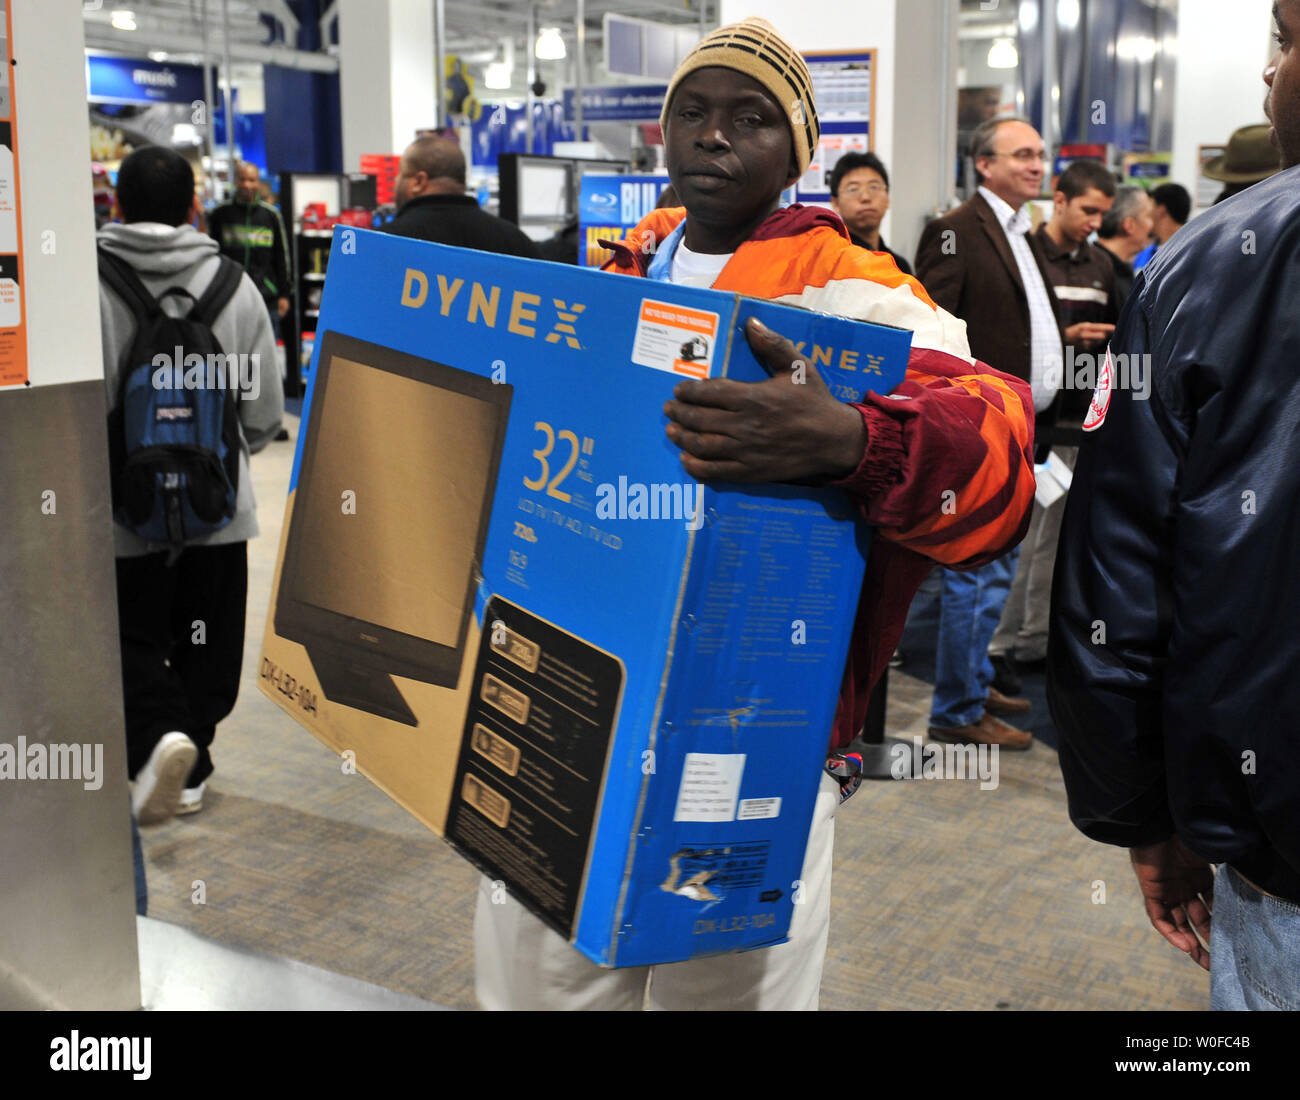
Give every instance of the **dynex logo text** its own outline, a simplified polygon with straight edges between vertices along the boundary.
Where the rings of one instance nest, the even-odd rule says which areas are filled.
[[[449,281],[445,275],[438,273],[435,277],[442,316],[450,316],[454,304],[458,310],[464,309],[466,322],[496,327],[502,299],[502,287],[473,282],[467,294],[462,294],[466,281],[460,277]],[[529,323],[538,321],[538,307],[542,302],[542,295],[516,290],[510,295],[506,326],[509,332],[534,339],[537,327]],[[547,343],[558,343],[563,339],[569,347],[580,349],[575,327],[578,317],[586,308],[580,303],[567,304],[558,298],[551,298],[556,318],[545,338]],[[406,268],[401,298],[401,306],[418,309],[424,306],[428,297],[430,284],[428,275],[416,269]]]
[[[859,362],[859,352],[848,348],[839,350],[838,359],[838,366],[841,371],[857,370],[883,376],[884,355],[866,353],[863,362]],[[811,366],[815,368],[820,365],[832,366],[836,356],[836,349],[831,346],[824,346],[814,343],[811,350],[810,360]],[[800,355],[805,355],[806,342],[800,341],[793,346]]]

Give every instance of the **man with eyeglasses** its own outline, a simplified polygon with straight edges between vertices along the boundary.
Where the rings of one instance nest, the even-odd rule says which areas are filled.
[[[1028,201],[1041,195],[1045,174],[1043,141],[1032,125],[1020,118],[1002,117],[983,123],[972,136],[971,153],[980,185],[976,194],[959,208],[925,226],[918,249],[915,272],[935,302],[965,321],[973,356],[1030,384],[1036,414],[1049,412],[1059,382],[1063,340],[1060,315],[1040,246],[1032,236]],[[1031,703],[1008,693],[1013,684],[998,684],[987,650],[1002,613],[1018,560],[1019,548],[986,565],[963,573],[944,569],[935,684],[929,731],[932,739],[957,743],[989,744],[1015,750],[1029,749],[1032,735],[1003,721],[1001,716],[1027,713]]]
[[[875,153],[847,153],[837,161],[830,177],[831,207],[844,221],[853,243],[870,251],[886,253],[892,257],[901,271],[910,275],[913,271],[908,261],[887,247],[880,234],[880,225],[890,205],[888,172]]]

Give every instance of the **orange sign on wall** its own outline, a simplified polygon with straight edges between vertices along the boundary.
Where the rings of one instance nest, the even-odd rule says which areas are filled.
[[[26,336],[22,270],[21,215],[14,81],[14,71],[11,6],[7,0],[0,0],[0,8],[3,12],[4,48],[0,52],[3,70],[0,74],[0,386],[28,383],[28,353]]]

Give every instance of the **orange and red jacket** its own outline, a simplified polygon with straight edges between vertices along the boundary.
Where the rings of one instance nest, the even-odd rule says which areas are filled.
[[[966,569],[987,563],[1012,548],[1025,534],[1035,488],[1032,459],[1034,411],[1029,386],[970,357],[964,323],[934,304],[918,281],[900,272],[890,256],[853,246],[840,219],[826,209],[794,205],[775,211],[731,257],[712,288],[855,319],[911,329],[914,340],[904,380],[888,395],[868,392],[854,405],[864,417],[868,441],[859,469],[834,485],[849,493],[874,531],[831,741],[832,748],[844,748],[863,727],[870,694],[900,638],[913,595],[934,563]],[[615,249],[604,270],[644,277],[656,250],[687,216],[684,208],[653,210]]]

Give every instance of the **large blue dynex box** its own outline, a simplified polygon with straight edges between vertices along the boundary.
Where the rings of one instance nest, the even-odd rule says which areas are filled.
[[[854,619],[869,533],[842,492],[790,486],[701,486],[684,473],[677,448],[666,438],[663,405],[681,378],[766,379],[741,330],[751,315],[794,340],[840,398],[893,389],[905,370],[911,334],[715,292],[451,248],[349,228],[336,229],[260,666],[262,691],[600,965],[634,966],[780,943],[786,936]]]

